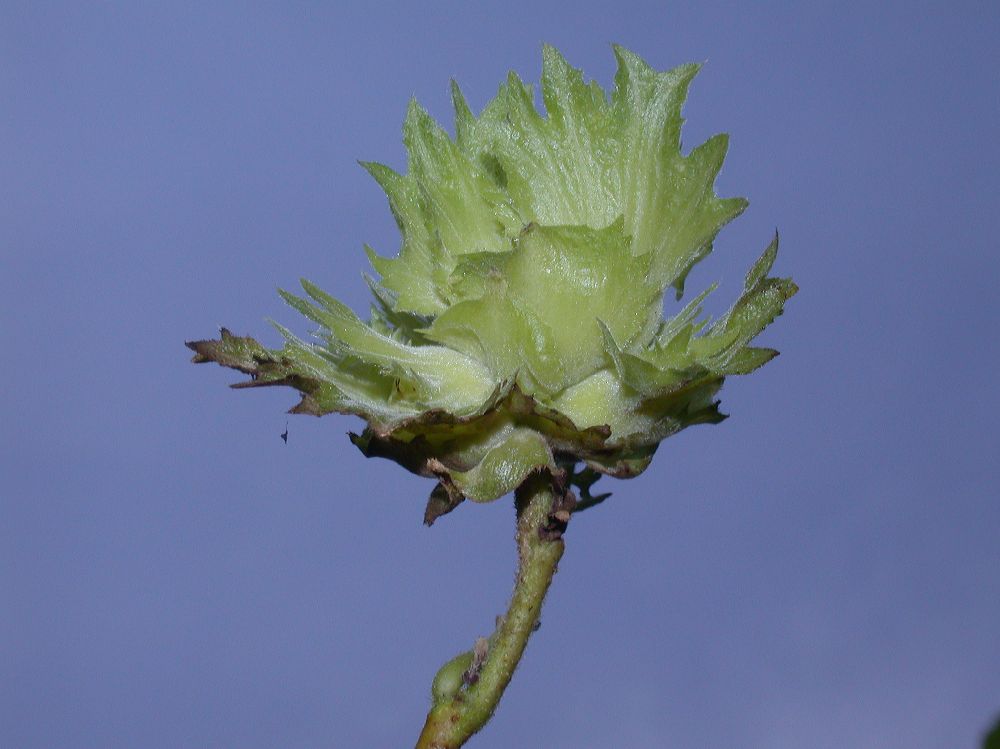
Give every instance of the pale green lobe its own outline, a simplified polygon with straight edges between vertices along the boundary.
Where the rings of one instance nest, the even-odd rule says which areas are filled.
[[[779,235],[775,231],[775,236],[759,258],[747,273],[744,284],[744,292],[750,292],[760,283],[767,280],[767,275],[771,270],[776,259],[779,243]]]
[[[722,374],[745,374],[762,365],[774,357],[777,353],[767,349],[752,349],[747,345],[783,311],[784,303],[799,290],[790,279],[771,278],[767,276],[776,257],[778,246],[777,234],[747,276],[744,292],[730,310],[702,335],[692,340],[689,350],[715,372]]]
[[[512,492],[532,473],[543,468],[556,469],[554,458],[546,440],[540,433],[528,428],[514,428],[487,451],[476,466],[468,471],[452,471],[451,478],[464,495],[475,501],[491,501]]]
[[[623,234],[621,221],[598,231],[584,226],[529,227],[519,239],[516,251],[509,255],[504,269],[511,295],[519,305],[530,309],[553,330],[555,351],[561,362],[563,377],[560,389],[579,381],[605,365],[598,319],[624,339],[632,341],[649,332],[652,323],[659,319],[662,290],[647,283],[649,257],[630,254],[628,237]]]
[[[286,344],[277,351],[224,331],[220,340],[192,342],[196,361],[214,361],[252,376],[243,386],[288,385],[303,393],[297,413],[355,413],[369,424],[353,441],[367,456],[388,458],[439,482],[425,516],[429,522],[465,498],[486,502],[513,490],[534,470],[555,472],[581,461],[596,471],[623,478],[645,469],[661,440],[693,424],[721,422],[717,396],[726,376],[748,374],[778,355],[775,350],[750,345],[798,290],[792,280],[769,277],[778,251],[777,235],[748,273],[741,295],[725,315],[710,324],[701,308],[713,285],[666,319],[663,300],[671,286],[679,299],[691,268],[711,251],[718,231],[748,206],[743,198],[719,198],[714,186],[730,143],[723,133],[684,153],[681,146],[682,109],[698,64],[658,72],[631,51],[615,46],[618,69],[609,94],[549,46],[544,47],[539,112],[533,89],[512,72],[477,117],[454,82],[455,135],[453,139],[415,101],[409,104],[402,132],[408,155],[405,175],[375,162],[362,162],[385,192],[402,238],[397,256],[388,259],[365,247],[378,278],[368,280],[373,298],[368,322],[309,282],[302,282],[308,298],[281,292],[292,307],[320,326],[317,343],[304,341],[279,325]]]
[[[351,310],[307,281],[302,281],[304,289],[318,304],[313,304],[282,290],[281,295],[292,306],[304,315],[323,326],[329,352],[334,360],[343,362],[345,366],[340,367],[348,377],[341,379],[334,371],[328,374],[335,384],[349,388],[350,376],[365,372],[369,381],[381,383],[386,389],[386,397],[401,403],[400,414],[412,411],[407,405],[419,405],[421,410],[439,408],[461,415],[475,412],[494,389],[493,381],[487,369],[477,361],[445,347],[408,345],[378,332],[358,319]]]
[[[698,65],[686,65],[664,73],[656,72],[634,55],[617,47],[619,70],[610,102],[597,84],[585,84],[581,71],[571,68],[557,51],[547,46],[543,53],[542,95],[548,116],[544,118],[535,108],[531,87],[512,74],[478,121],[473,122],[464,99],[456,95],[456,126],[465,149],[492,152],[501,167],[506,186],[522,216],[539,224],[603,227],[622,217],[635,254],[651,253],[657,284],[681,286],[691,266],[707,254],[712,240],[722,226],[743,211],[747,204],[743,198],[721,199],[714,195],[713,185],[729,144],[725,135],[716,136],[684,157],[680,151],[681,108]]]
[[[369,323],[372,328],[383,334],[404,342],[420,345],[427,344],[426,340],[419,331],[430,323],[430,318],[402,310],[397,308],[395,296],[379,284],[368,274],[363,275],[373,295],[373,301],[370,307],[370,318]]]
[[[641,396],[651,396],[681,384],[687,379],[684,372],[666,368],[659,368],[654,364],[639,357],[631,354],[619,347],[612,332],[601,321],[600,325],[604,340],[604,346],[613,363],[618,379],[630,389]]]
[[[373,251],[368,254],[373,266],[381,277],[381,285],[395,293],[397,309],[422,314],[431,314],[441,311],[446,305],[437,292],[444,272],[441,262],[439,248],[422,212],[419,187],[414,180],[401,175],[384,165],[372,162],[361,162],[362,166],[372,175],[385,192],[402,237],[402,243],[398,257],[394,259],[379,257]]]
[[[649,252],[657,258],[656,270],[659,282],[683,290],[683,281],[692,266],[709,252],[711,241],[722,227],[745,210],[747,203],[743,198],[720,199],[715,195],[713,185],[728,148],[728,136],[717,135],[685,157],[680,152],[681,111],[690,83],[701,67],[690,63],[660,74],[635,55],[619,46],[614,49],[619,63],[612,103],[621,141],[631,145],[622,152],[622,211],[626,221],[626,230],[632,234],[635,252]]]
[[[415,102],[411,102],[403,130],[405,144],[409,154],[410,177],[419,187],[423,217],[436,236],[443,259],[475,252],[490,252],[507,250],[507,232],[519,229],[521,221],[510,207],[510,197],[467,157],[425,110]]]
[[[551,329],[528,310],[517,307],[509,296],[491,290],[481,298],[459,302],[444,313],[423,333],[430,339],[486,364],[497,382],[518,380],[525,392],[531,394],[559,389],[561,365],[557,355]]]
[[[533,90],[512,73],[499,91],[495,106],[488,106],[478,124],[477,140],[494,154],[506,178],[507,189],[526,220],[549,225],[588,225],[598,229],[608,225],[620,215],[618,151],[610,118],[610,110],[602,92],[596,95],[594,89],[585,85],[578,71],[571,71],[558,54],[546,47],[543,74],[543,97],[551,110],[550,117],[543,117],[535,108]]]
[[[381,164],[370,162],[362,163],[385,191],[403,238],[400,256],[395,259],[374,258],[373,263],[382,277],[382,285],[397,296],[397,309],[423,314],[441,312],[451,300],[446,280],[458,257],[469,253],[502,251],[507,249],[507,238],[521,227],[521,219],[512,207],[510,197],[448,137],[447,133],[415,102],[411,102],[403,128],[404,141],[409,155],[409,173],[404,176]]]
[[[543,393],[555,394],[607,365],[598,320],[602,321],[625,340],[631,341],[648,332],[659,318],[662,290],[648,285],[649,256],[632,256],[620,222],[599,231],[582,226],[546,227],[531,225],[520,235],[511,252],[489,256],[477,255],[470,264],[459,268],[464,272],[467,295],[482,289],[481,298],[458,303],[437,318],[425,334],[430,339],[487,361],[499,379],[508,379],[523,365]]]
[[[716,290],[718,284],[713,284],[688,302],[682,310],[671,318],[664,320],[653,342],[653,347],[660,350],[664,355],[672,360],[677,361],[674,357],[683,356],[692,335],[700,331],[707,322],[699,319],[702,313],[702,306],[707,297]]]
[[[593,427],[604,424],[610,426],[613,436],[625,433],[633,422],[636,407],[640,401],[636,394],[626,392],[622,382],[611,369],[603,369],[560,393],[553,401],[553,407],[563,413],[581,428]]]

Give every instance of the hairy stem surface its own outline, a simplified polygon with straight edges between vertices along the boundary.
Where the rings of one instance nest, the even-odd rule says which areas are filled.
[[[569,514],[559,506],[548,473],[529,478],[518,490],[515,496],[517,512],[517,542],[519,562],[513,595],[506,615],[499,620],[483,657],[477,658],[465,673],[462,687],[453,695],[440,700],[431,708],[415,749],[458,749],[490,719],[521,658],[529,638],[539,620],[542,604],[564,549],[562,533]]]

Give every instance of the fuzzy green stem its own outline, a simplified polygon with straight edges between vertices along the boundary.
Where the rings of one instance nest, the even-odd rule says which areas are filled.
[[[507,614],[499,620],[485,656],[477,670],[466,677],[467,684],[453,695],[440,701],[432,707],[415,749],[457,749],[485,725],[492,716],[538,622],[543,601],[564,550],[560,527],[552,531],[555,500],[550,476],[545,474],[529,478],[516,492],[518,567],[513,595]],[[565,522],[565,517],[556,519],[556,524]]]

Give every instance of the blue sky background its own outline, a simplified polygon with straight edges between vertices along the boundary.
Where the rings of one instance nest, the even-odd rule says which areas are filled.
[[[428,530],[419,524],[430,482],[361,456],[344,436],[360,422],[344,417],[291,417],[288,445],[281,442],[292,391],[231,392],[235,373],[190,365],[184,339],[211,337],[221,324],[276,345],[267,317],[309,331],[274,293],[306,275],[360,311],[366,308],[364,241],[391,255],[399,241],[383,196],[355,159],[405,166],[399,128],[411,95],[449,123],[448,79],[456,76],[475,107],[485,103],[509,68],[537,81],[543,41],[606,85],[613,75],[612,41],[630,47],[658,68],[706,60],[687,105],[686,148],[723,129],[733,140],[717,191],[752,201],[689,280],[692,290],[721,279],[712,312],[723,311],[776,226],[783,232],[777,271],[793,275],[803,290],[763,340],[784,354],[753,377],[730,380],[722,394],[728,422],[689,430],[665,443],[648,473],[613,488],[611,501],[575,519],[540,629],[493,722],[471,747],[679,747],[952,749],[972,746],[1000,708],[1000,510],[997,475],[997,343],[1000,6],[995,3],[558,3],[535,1],[494,3],[3,3],[0,13],[0,347],[5,384],[0,404],[0,747],[396,747],[413,745],[428,705],[430,680],[440,663],[490,631],[510,592],[514,559],[511,503],[463,507]]]

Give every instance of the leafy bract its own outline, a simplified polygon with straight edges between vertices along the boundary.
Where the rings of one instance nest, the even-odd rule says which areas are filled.
[[[791,280],[769,277],[778,249],[777,235],[748,274],[743,292],[727,313],[712,323],[701,315],[707,290],[668,318],[663,313],[668,288],[680,298],[690,269],[710,252],[718,231],[747,207],[745,199],[717,197],[713,188],[728,146],[727,136],[718,134],[686,154],[681,151],[681,110],[697,64],[658,73],[628,49],[615,47],[618,68],[611,95],[570,66],[554,48],[544,47],[541,89],[544,114],[536,106],[533,90],[512,73],[477,117],[454,83],[455,137],[450,137],[417,103],[411,102],[402,131],[409,158],[405,175],[375,162],[362,163],[384,190],[403,239],[397,256],[385,258],[366,248],[379,279],[368,279],[374,298],[368,322],[309,282],[303,281],[304,297],[281,292],[288,303],[320,327],[313,342],[281,329],[285,347],[274,351],[224,330],[220,340],[192,342],[196,361],[214,361],[252,375],[242,386],[289,385],[303,393],[296,413],[355,413],[368,423],[355,442],[366,455],[389,458],[439,482],[428,507],[428,521],[467,498],[486,502],[510,492],[536,470],[558,471],[582,460],[593,471],[627,478],[643,471],[662,439],[690,425],[721,421],[716,396],[727,375],[748,374],[778,353],[749,345],[797,290]]]

